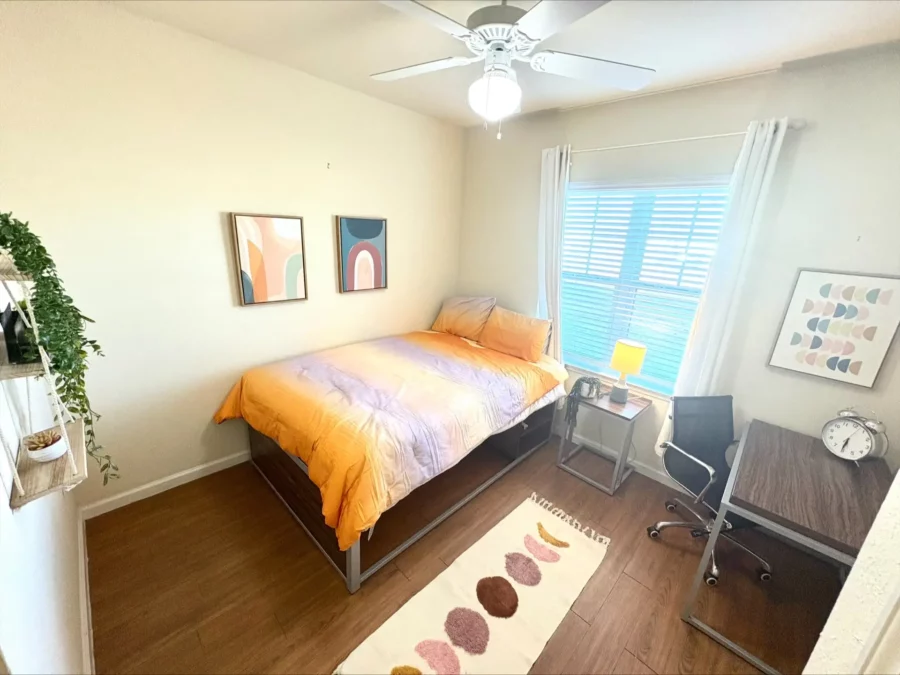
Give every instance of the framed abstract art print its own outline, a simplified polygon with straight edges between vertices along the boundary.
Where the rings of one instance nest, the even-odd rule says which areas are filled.
[[[387,288],[387,253],[386,232],[387,224],[386,219],[337,216],[336,221],[339,286],[340,293],[356,291],[382,289]]]
[[[880,275],[800,269],[769,360],[769,365],[865,387],[872,387],[900,323],[900,277]]]
[[[307,300],[306,264],[303,221],[302,217],[232,213],[232,220],[240,297],[242,306],[294,300]]]

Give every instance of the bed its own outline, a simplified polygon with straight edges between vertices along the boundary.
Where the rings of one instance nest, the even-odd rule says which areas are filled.
[[[527,453],[509,443],[510,433],[517,438],[540,423],[541,436],[534,436],[527,450],[532,451],[549,438],[553,403],[564,395],[565,368],[547,356],[531,362],[490,349],[463,338],[442,332],[418,331],[303,355],[248,371],[233,388],[214,418],[218,423],[241,417],[250,425],[251,458],[258,469],[345,579],[349,590],[355,592],[361,582],[526,457]],[[451,494],[459,483],[471,488],[424,524],[401,508],[409,495],[428,496],[432,480],[441,475]],[[371,553],[380,547],[370,544],[376,523],[390,511],[394,521],[408,521],[413,534],[377,556]],[[460,463],[476,450],[487,470],[462,471]],[[494,461],[502,454],[506,460],[502,465]],[[492,450],[498,457],[483,459]]]

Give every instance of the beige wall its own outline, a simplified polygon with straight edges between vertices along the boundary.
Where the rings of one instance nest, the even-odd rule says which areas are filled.
[[[770,205],[749,282],[740,301],[747,309],[744,329],[731,344],[731,386],[742,418],[755,417],[817,435],[824,420],[844,406],[855,405],[865,412],[872,409],[884,420],[895,442],[888,460],[895,471],[900,463],[900,343],[896,335],[873,388],[866,389],[765,366],[798,266],[900,275],[900,203],[897,199],[900,168],[900,48],[894,48],[840,58],[823,59],[818,65],[799,66],[781,72],[760,108],[760,117],[783,115],[806,119],[810,127],[788,137],[783,152],[783,161],[773,185]]]
[[[31,223],[57,261],[62,278],[81,309],[96,321],[89,333],[103,345],[106,358],[94,360],[87,382],[94,406],[103,416],[97,427],[98,438],[121,466],[122,479],[103,490],[95,474],[78,493],[86,503],[247,449],[246,431],[238,422],[215,427],[210,418],[240,373],[252,366],[307,351],[427,326],[457,283],[464,136],[459,129],[102,4],[1,3],[0,10],[0,91],[16,94],[0,98],[0,206]],[[238,304],[227,213],[233,211],[297,215],[305,218],[309,301],[242,308]],[[389,290],[340,296],[337,291],[333,215],[379,215],[388,219]]]
[[[87,627],[83,625],[79,597],[82,582],[79,572],[78,528],[80,524],[74,495],[57,493],[28,504],[14,512],[9,509],[9,496],[13,490],[12,473],[4,455],[0,459],[0,484],[3,490],[0,494],[0,649],[10,672],[14,674],[37,673],[75,673],[83,671],[82,633]],[[0,382],[0,426],[6,439],[15,439],[17,430],[27,423],[25,380]],[[32,423],[35,430],[50,427],[53,417],[40,385],[31,385]]]
[[[900,274],[900,204],[894,196],[900,181],[900,50],[895,47],[800,63],[776,73],[601,106],[530,116],[506,125],[501,143],[478,128],[467,131],[464,213],[460,265],[460,287],[463,292],[496,294],[500,303],[521,312],[534,312],[537,300],[537,223],[541,149],[568,142],[576,149],[739,131],[755,118],[788,116],[807,119],[808,128],[788,135],[757,250],[752,253],[752,274],[740,302],[744,308],[736,338],[729,347],[730,367],[723,393],[734,393],[738,423],[757,417],[813,435],[840,408],[851,404],[876,411],[900,439],[900,351],[894,344],[873,390],[769,368],[766,360],[798,267]],[[649,180],[718,173],[732,164],[741,142],[731,139],[575,156],[573,178]],[[651,470],[659,466],[652,447],[663,418],[663,401],[639,423],[635,438],[638,461]],[[599,420],[585,415],[578,432],[599,443]],[[608,424],[603,442],[615,448],[622,431]],[[900,462],[900,440],[891,453],[894,467]]]

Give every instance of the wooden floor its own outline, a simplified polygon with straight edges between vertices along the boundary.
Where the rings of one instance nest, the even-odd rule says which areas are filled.
[[[250,464],[240,465],[88,521],[87,534],[96,672],[153,673],[330,672],[354,647],[534,490],[612,540],[607,556],[545,648],[532,673],[753,673],[754,668],[679,620],[681,606],[702,548],[685,530],[667,531],[661,540],[649,540],[644,529],[655,520],[671,518],[662,504],[671,491],[635,473],[613,499],[555,468],[555,442],[542,449],[367,581],[355,596],[348,595],[342,581]],[[839,590],[834,568],[754,532],[775,567],[775,578],[767,584],[756,582],[753,565],[745,556],[725,553],[720,587],[702,590],[700,616],[785,672],[800,672]],[[603,460],[591,457],[592,469],[609,471]]]

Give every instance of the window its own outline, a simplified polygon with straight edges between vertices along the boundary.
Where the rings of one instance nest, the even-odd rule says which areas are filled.
[[[631,339],[646,344],[648,348],[641,375],[628,378],[633,383],[664,394],[672,394],[717,243],[727,200],[727,186],[601,189],[575,186],[568,187],[561,264],[561,309],[563,358],[566,364],[593,372],[618,376],[609,366],[616,339]]]

